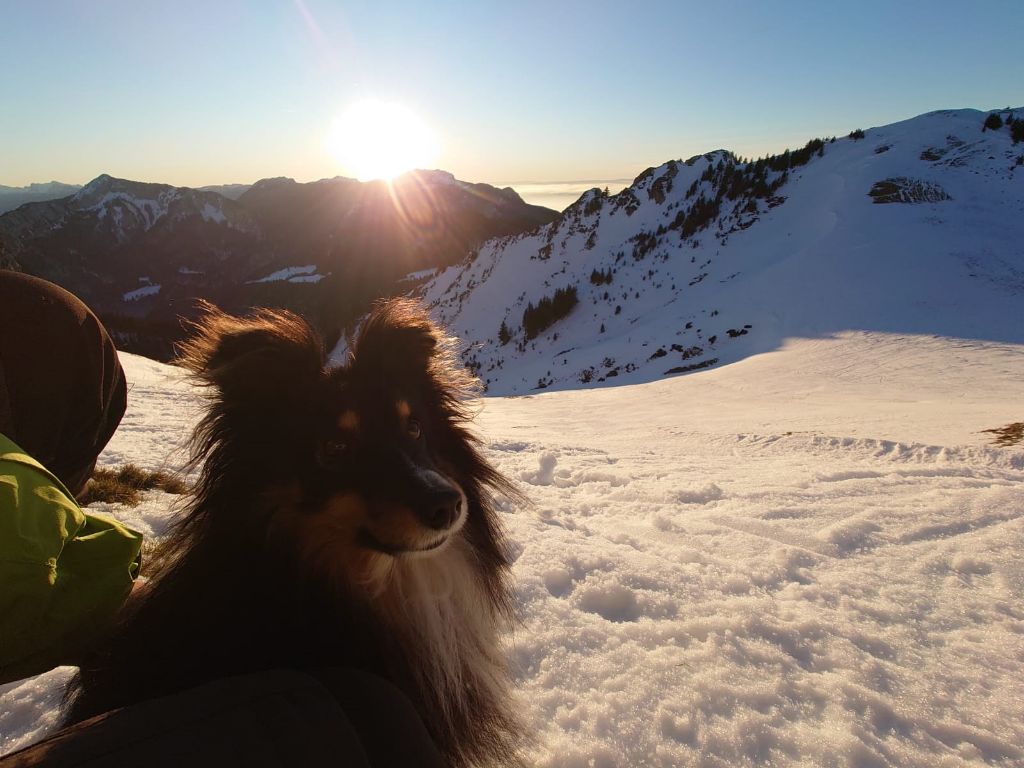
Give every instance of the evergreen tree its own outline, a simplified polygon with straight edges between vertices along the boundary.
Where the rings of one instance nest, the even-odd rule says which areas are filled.
[[[1011,137],[1014,144],[1024,141],[1024,119],[1015,119],[1011,121],[1010,126]]]
[[[531,340],[556,322],[569,314],[578,302],[576,286],[568,286],[565,288],[556,290],[553,297],[543,297],[535,307],[532,302],[528,304],[523,315],[523,329],[527,340]]]
[[[993,130],[1000,130],[1003,126],[1003,121],[998,113],[991,113],[986,118],[983,124],[983,133],[986,129]]]

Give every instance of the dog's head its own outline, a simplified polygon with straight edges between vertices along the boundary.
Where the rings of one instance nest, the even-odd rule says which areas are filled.
[[[464,418],[458,399],[467,380],[450,362],[447,340],[414,303],[394,301],[379,305],[366,320],[351,345],[349,363],[327,374],[327,418],[323,420],[315,449],[316,483],[327,500],[326,513],[353,526],[355,546],[390,556],[421,555],[441,549],[465,525],[469,504],[460,477],[467,469],[459,464],[465,436],[457,424]]]
[[[297,538],[309,561],[367,561],[374,557],[399,558],[428,557],[444,550],[458,536],[468,537],[479,545],[494,539],[494,523],[481,512],[473,519],[483,485],[502,487],[501,477],[477,454],[475,441],[465,428],[464,400],[473,379],[454,363],[449,340],[413,301],[394,300],[376,305],[350,344],[347,364],[327,369],[320,340],[304,321],[290,313],[262,310],[247,318],[235,318],[208,306],[193,338],[183,346],[181,359],[212,392],[212,405],[197,434],[200,456],[207,460],[198,492],[211,496],[243,475],[270,500],[269,534]]]

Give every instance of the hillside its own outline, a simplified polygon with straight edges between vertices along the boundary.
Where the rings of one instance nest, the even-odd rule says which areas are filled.
[[[936,112],[836,139],[812,140],[804,148],[753,162],[722,150],[646,170],[628,188],[612,197],[593,189],[542,231],[488,242],[463,263],[448,269],[424,288],[423,297],[464,342],[464,358],[494,394],[646,381],[724,364],[776,348],[789,336],[823,338],[852,329],[1024,343],[1024,143],[1018,143],[1024,123],[1002,110],[1000,130],[982,130],[988,113],[970,110]]]
[[[367,309],[371,299],[397,291],[397,281],[409,272],[448,266],[489,238],[523,232],[553,220],[556,212],[524,203],[512,190],[462,182],[441,171],[418,171],[396,179],[391,185],[338,178],[303,184],[287,179],[265,179],[247,188],[227,189],[237,200],[212,191],[130,181],[101,175],[72,195],[60,199],[26,205],[0,216],[0,264],[53,280],[76,293],[102,316],[123,348],[165,358],[170,352],[169,342],[181,335],[177,316],[190,314],[198,296],[237,311],[252,306],[284,306],[305,314],[330,338]]]

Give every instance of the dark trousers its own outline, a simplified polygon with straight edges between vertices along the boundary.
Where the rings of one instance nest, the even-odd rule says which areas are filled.
[[[393,685],[374,675],[350,669],[329,669],[311,673],[282,669],[213,681],[191,690],[110,712],[64,729],[44,741],[0,759],[0,768],[23,768],[42,766],[49,768],[125,768],[129,766],[209,768],[263,768],[329,766],[361,768],[388,766],[420,766],[438,768],[446,765],[409,700]]]
[[[74,495],[80,492],[89,478],[97,457],[117,428],[126,408],[126,382],[114,345],[100,321],[77,297],[52,283],[24,274],[0,269],[0,431],[55,474]]]

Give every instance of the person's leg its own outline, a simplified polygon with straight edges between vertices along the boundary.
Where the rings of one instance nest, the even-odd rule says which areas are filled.
[[[217,680],[184,692],[144,702],[99,716],[60,731],[44,741],[0,759],[0,768],[122,768],[126,766],[189,766],[193,768],[247,766],[306,768],[341,766],[348,768],[389,768],[399,766],[442,768],[448,765],[437,750],[409,699],[398,689],[380,677],[354,669],[334,668],[308,673],[291,670],[268,671]]]
[[[98,456],[121,420],[126,407],[126,383],[113,342],[95,315],[75,296],[52,283],[17,272],[0,269],[0,431],[54,473],[72,493],[79,494],[88,479]]]
[[[323,684],[346,713],[356,732],[372,766],[416,766],[420,768],[442,768],[447,765],[427,731],[412,703],[403,692],[383,678],[360,670],[348,668],[331,668],[309,672]]]

